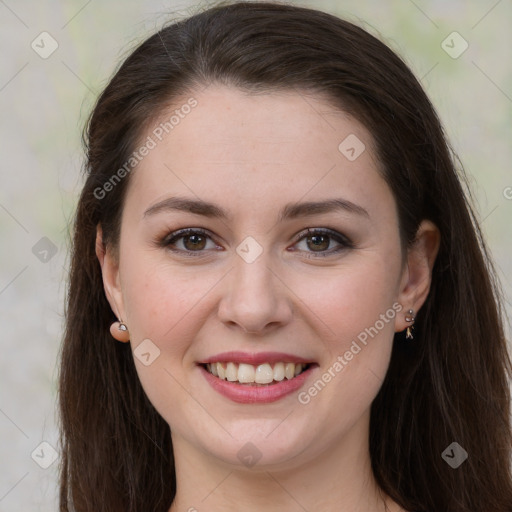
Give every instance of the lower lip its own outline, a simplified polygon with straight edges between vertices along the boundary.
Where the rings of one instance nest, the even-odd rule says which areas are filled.
[[[268,403],[276,401],[298,390],[304,383],[316,366],[311,366],[296,377],[290,380],[286,379],[280,382],[268,385],[260,386],[245,385],[221,379],[208,372],[201,364],[199,367],[208,382],[212,388],[224,396],[235,402],[242,403]]]

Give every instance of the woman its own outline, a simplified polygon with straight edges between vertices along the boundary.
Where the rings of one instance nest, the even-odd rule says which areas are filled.
[[[244,2],[217,6],[169,26],[150,37],[127,58],[98,99],[87,128],[87,177],[76,216],[60,381],[62,437],[61,511],[257,511],[261,510],[506,512],[512,510],[511,439],[509,382],[511,366],[504,335],[498,289],[482,238],[434,109],[411,71],[388,47],[357,26],[319,11],[286,5]]]

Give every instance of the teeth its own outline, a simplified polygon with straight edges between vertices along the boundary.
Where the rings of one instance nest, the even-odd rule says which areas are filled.
[[[270,364],[265,363],[258,366],[255,373],[256,373],[254,381],[260,384],[267,384],[273,381],[274,379],[272,367],[271,368]]]
[[[274,380],[278,381],[282,381],[285,377],[285,372],[284,365],[285,364],[280,362],[275,364],[273,371],[274,371]]]
[[[238,371],[237,367],[234,363],[230,362],[227,364],[226,371],[226,379],[233,382],[238,380]]]
[[[255,370],[253,366],[248,364],[240,364],[238,368],[238,381],[241,383],[250,383],[255,381]]]
[[[304,371],[307,365],[299,363],[298,364],[281,362],[275,363],[273,367],[267,362],[258,366],[242,363],[238,364],[233,362],[223,363],[218,362],[216,363],[210,363],[206,365],[208,371],[221,379],[236,382],[248,384],[256,383],[257,384],[269,384],[275,381],[279,382],[284,380],[285,378],[289,380],[297,376]]]

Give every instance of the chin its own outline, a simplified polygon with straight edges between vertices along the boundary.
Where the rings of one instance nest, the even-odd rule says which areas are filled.
[[[242,420],[224,425],[226,429],[233,437],[226,433],[219,438],[201,439],[200,443],[205,451],[209,452],[213,457],[231,466],[256,470],[275,470],[289,468],[298,462],[297,458],[306,451],[308,446],[307,429],[299,429],[295,423],[292,430],[289,423],[288,429],[277,427],[283,421],[282,417],[277,419],[264,419],[256,420],[252,419]]]

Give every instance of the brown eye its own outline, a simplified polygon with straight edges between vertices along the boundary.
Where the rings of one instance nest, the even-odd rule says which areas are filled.
[[[206,239],[203,235],[197,234],[193,234],[182,237],[184,242],[183,243],[186,249],[191,250],[200,250],[205,248],[206,244]]]
[[[329,248],[330,237],[326,235],[313,235],[306,238],[308,245],[308,247],[315,251],[318,250],[324,250]]]
[[[328,256],[334,255],[343,251],[354,247],[354,244],[344,235],[336,231],[328,229],[314,229],[310,228],[298,235],[298,241],[296,244],[301,252],[305,253],[305,257]],[[301,249],[300,244],[304,244]]]
[[[213,241],[210,235],[204,230],[197,228],[187,228],[172,233],[165,237],[160,243],[161,246],[169,249],[172,251],[186,255],[198,255],[206,254],[209,249],[218,249],[219,247]],[[211,245],[208,246],[209,241]]]

